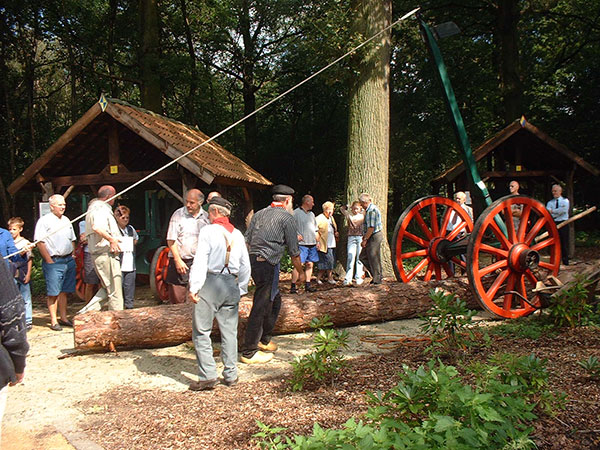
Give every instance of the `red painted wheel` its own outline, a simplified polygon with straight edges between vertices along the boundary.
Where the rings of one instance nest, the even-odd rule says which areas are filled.
[[[481,306],[500,318],[515,318],[525,316],[535,311],[540,304],[540,298],[532,291],[538,281],[542,281],[549,275],[558,275],[560,261],[560,242],[557,228],[549,213],[541,202],[527,196],[508,196],[497,200],[484,211],[476,222],[467,249],[467,272],[471,286]],[[512,212],[515,208],[521,210],[520,220],[513,221]],[[501,229],[497,222],[505,223],[506,235]],[[548,237],[541,237],[546,231]]]
[[[464,233],[470,233],[473,228],[473,223],[467,212],[456,202],[448,198],[436,196],[428,196],[415,201],[401,215],[396,225],[392,241],[392,262],[396,277],[398,281],[408,282],[416,278],[429,281],[433,278],[438,280],[453,276],[450,261],[466,270],[466,263],[458,256],[449,258],[444,255],[444,247]],[[460,220],[451,232],[447,230],[449,223],[455,213]]]
[[[85,283],[83,279],[84,271],[84,255],[83,244],[80,243],[76,248],[75,252],[76,272],[76,294],[81,300],[85,300]]]
[[[166,280],[168,261],[168,256],[169,250],[167,246],[162,246],[157,248],[153,256],[150,266],[150,275],[149,279],[151,288],[155,296],[165,303],[168,299],[168,292]]]

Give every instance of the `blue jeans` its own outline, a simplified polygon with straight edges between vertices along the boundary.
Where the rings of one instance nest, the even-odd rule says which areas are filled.
[[[198,293],[200,300],[194,305],[193,328],[193,339],[199,370],[199,380],[204,381],[217,379],[216,364],[213,355],[212,343],[210,337],[214,318],[216,318],[221,336],[221,357],[224,365],[223,378],[227,381],[234,381],[237,377],[237,344],[238,312],[240,297],[239,287],[236,276],[229,274],[218,274],[208,273],[205,284]]]
[[[17,280],[15,280],[16,283],[22,296],[24,301],[25,309],[26,325],[32,325],[32,298],[31,294],[30,283],[25,284]]]
[[[353,276],[356,281],[363,278],[363,265],[359,258],[361,249],[362,236],[348,236],[347,249],[347,260],[345,282],[347,284],[351,283]]]

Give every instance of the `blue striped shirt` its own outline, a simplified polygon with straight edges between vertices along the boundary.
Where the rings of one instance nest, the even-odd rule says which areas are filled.
[[[363,228],[365,235],[369,227],[370,228],[374,228],[373,234],[382,230],[381,214],[378,208],[372,202],[367,208],[365,214],[365,219],[363,224]]]

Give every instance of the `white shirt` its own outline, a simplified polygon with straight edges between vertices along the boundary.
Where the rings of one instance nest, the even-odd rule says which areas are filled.
[[[170,220],[168,229],[166,239],[174,241],[178,245],[179,254],[182,259],[190,259],[194,258],[197,245],[198,234],[203,227],[209,223],[207,212],[201,209],[196,217],[190,215],[185,206],[176,210],[173,214]],[[169,251],[169,257],[172,257],[172,253]]]
[[[328,228],[327,244],[327,248],[335,248],[336,246],[335,234],[335,230],[333,226],[332,217],[332,216],[327,220],[329,221]]]
[[[459,215],[453,210],[452,210],[450,214],[450,218],[448,224],[446,228],[447,231],[451,231],[455,229],[460,223],[464,222],[463,221]],[[467,205],[463,203],[461,206],[467,213],[471,219],[472,221],[473,217],[473,212],[472,208]]]
[[[121,272],[131,272],[135,269],[134,258],[134,250],[128,251],[124,250],[123,245],[122,249],[121,264]],[[138,234],[132,226],[128,225],[127,228],[132,231],[131,237],[126,230],[119,228],[123,236],[120,238],[121,240],[130,239],[132,240],[131,244],[133,249],[133,242],[140,240]]]
[[[234,229],[231,234],[220,224],[211,224],[202,228],[198,236],[198,243],[194,259],[189,276],[189,288],[190,292],[197,294],[205,283],[207,272],[220,273],[224,266],[226,257],[227,242],[225,236],[229,240],[231,247],[228,269],[231,273],[238,276],[238,283],[241,295],[246,294],[250,275],[250,261],[244,237],[240,230]],[[229,273],[226,269],[223,273]]]
[[[546,206],[551,215],[555,222],[561,222],[566,220],[570,217],[568,216],[569,210],[569,200],[561,196],[557,197],[559,198],[554,198],[549,201]],[[556,206],[558,201],[558,207]]]
[[[54,213],[48,213],[40,218],[36,224],[34,235],[34,240],[44,242],[48,251],[51,256],[64,256],[73,253],[73,242],[76,238],[73,228],[68,218],[64,215],[59,218]]]

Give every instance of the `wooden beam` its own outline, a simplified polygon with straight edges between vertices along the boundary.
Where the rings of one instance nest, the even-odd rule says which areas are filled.
[[[117,126],[117,122],[113,120],[109,120],[108,127],[108,158],[110,166],[118,166],[120,163],[120,151],[119,138]]]
[[[110,116],[130,129],[164,153],[173,159],[177,158],[183,154],[180,150],[172,146],[167,142],[155,134],[138,121],[129,115],[122,112],[109,103],[107,107],[106,111]],[[183,158],[177,161],[182,166],[199,178],[208,184],[212,183],[215,177],[211,172],[195,163],[187,158]]]
[[[481,178],[516,178],[539,177],[544,177],[556,175],[562,175],[565,171],[555,170],[532,170],[528,171],[495,171],[485,172],[481,173]]]
[[[16,179],[11,183],[7,189],[10,195],[14,195],[58,153],[68,143],[88,125],[93,120],[102,112],[99,104],[95,103],[89,110],[62,135],[38,158]]]
[[[168,185],[164,182],[160,180],[156,180],[158,184],[162,187],[174,197],[183,204],[185,204],[183,197],[181,196],[174,190]]]
[[[65,199],[67,198],[75,187],[75,185],[70,185],[72,186],[69,186],[65,192],[65,193],[62,194]]]
[[[95,174],[80,175],[66,176],[50,178],[53,184],[57,186],[84,185],[96,185],[124,183],[133,183],[143,178],[154,171],[141,171],[137,172],[121,171],[116,174],[105,173],[104,169],[101,173]],[[179,180],[180,177],[175,170],[170,169],[166,169],[153,177],[148,181],[163,180]]]

